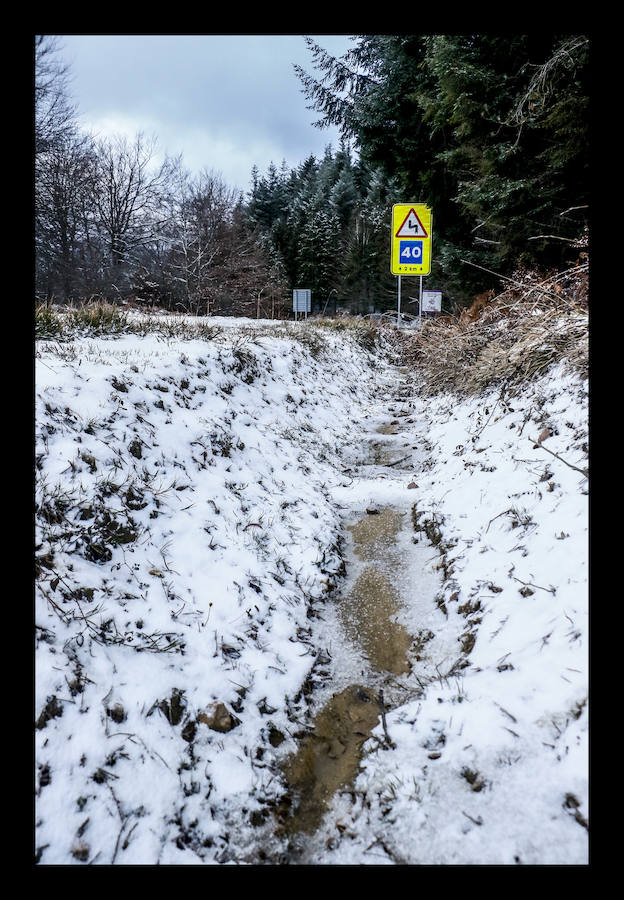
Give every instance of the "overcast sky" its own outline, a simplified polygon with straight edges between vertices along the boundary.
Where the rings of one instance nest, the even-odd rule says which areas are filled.
[[[172,155],[182,152],[186,166],[196,174],[203,168],[221,173],[226,184],[246,192],[250,187],[252,166],[256,163],[262,176],[272,160],[279,167],[284,158],[291,169],[312,153],[319,159],[329,143],[337,149],[339,137],[336,129],[320,129],[312,126],[319,114],[306,108],[308,104],[292,66],[295,62],[314,75],[311,54],[301,35],[58,35],[64,57],[72,72],[71,90],[82,126],[100,135],[122,133],[132,137],[139,131],[157,136],[159,149]],[[354,45],[347,35],[312,35],[314,40],[336,57]]]

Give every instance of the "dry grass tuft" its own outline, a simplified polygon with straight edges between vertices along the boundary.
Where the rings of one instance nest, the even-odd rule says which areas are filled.
[[[586,376],[588,367],[588,264],[584,262],[565,272],[544,277],[532,272],[519,273],[512,279],[506,279],[506,288],[497,295],[481,295],[470,308],[457,317],[446,316],[425,321],[420,332],[406,331],[396,333],[403,364],[417,371],[420,386],[425,396],[445,391],[467,394],[500,385],[512,390],[542,374],[552,365],[563,360],[573,369]]]

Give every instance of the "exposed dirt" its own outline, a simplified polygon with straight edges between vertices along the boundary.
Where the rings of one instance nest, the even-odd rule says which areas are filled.
[[[313,731],[303,742],[297,754],[290,758],[284,768],[285,778],[299,800],[293,816],[285,821],[284,830],[286,834],[304,833],[308,834],[316,830],[320,824],[329,802],[337,790],[351,782],[358,770],[361,747],[378,721],[380,713],[379,699],[376,693],[358,685],[353,685],[334,695],[317,715],[313,723]]]
[[[289,758],[282,769],[294,801],[294,813],[284,822],[283,830],[287,835],[310,834],[318,828],[335,792],[351,783],[359,770],[362,746],[379,722],[382,710],[380,698],[376,690],[356,683],[333,695],[315,717],[311,734],[304,739],[298,752]],[[348,592],[337,601],[338,614],[346,637],[363,651],[372,669],[381,674],[400,675],[410,671],[408,652],[415,638],[393,618],[400,608],[399,596],[392,582],[393,550],[407,514],[391,508],[369,510],[348,528],[353,538],[354,561],[365,563]]]

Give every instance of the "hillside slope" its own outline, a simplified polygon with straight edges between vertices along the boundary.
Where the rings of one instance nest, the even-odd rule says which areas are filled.
[[[353,788],[337,795],[319,831],[305,840],[305,861],[321,864],[474,863],[584,864],[587,857],[587,378],[565,351],[549,357],[542,370],[466,392],[454,383],[433,390],[425,359],[406,345],[400,358],[391,333],[308,324],[289,327],[229,320],[222,331],[131,327],[114,335],[64,332],[38,342],[36,366],[37,494],[35,625],[36,860],[47,864],[272,864],[293,861],[277,827],[285,788],[281,765],[309,729],[310,690],[322,661],[323,618],[339,600],[345,573],[344,508],[358,476],[353,455],[383,418],[391,419],[411,462],[383,474],[376,491],[410,510],[414,540],[426,548],[441,585],[430,601],[432,621],[458,645],[451,658],[428,658],[426,640],[414,658],[412,698],[393,706],[365,744],[361,769]]]

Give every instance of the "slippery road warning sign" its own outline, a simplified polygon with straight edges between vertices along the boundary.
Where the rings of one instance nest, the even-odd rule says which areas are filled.
[[[432,212],[425,204],[413,204],[394,204],[392,212],[391,241],[391,274],[396,275],[429,275],[431,270]]]

